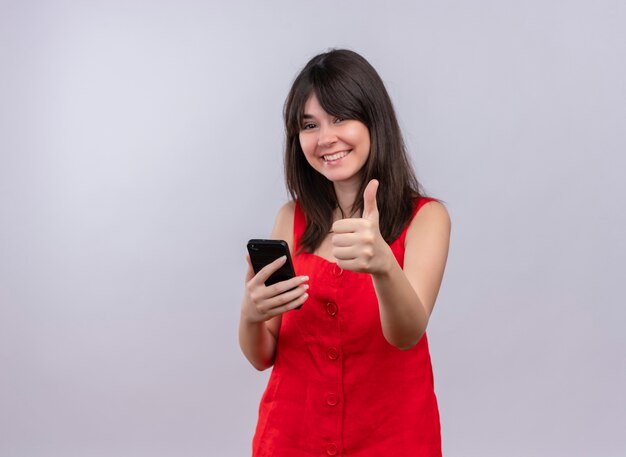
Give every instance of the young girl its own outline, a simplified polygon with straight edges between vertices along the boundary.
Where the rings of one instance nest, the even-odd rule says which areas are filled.
[[[288,188],[293,199],[279,210],[271,237],[288,242],[298,276],[266,288],[264,281],[286,261],[281,257],[255,275],[249,266],[241,312],[239,338],[242,351],[254,367],[261,370],[274,366],[260,405],[259,418],[253,442],[253,456],[291,457],[328,455],[413,457],[441,455],[440,425],[427,340],[425,332],[441,283],[448,252],[450,221],[443,204],[423,196],[410,165],[392,104],[381,80],[372,66],[361,56],[348,50],[336,50],[315,56],[298,75],[287,98],[284,111],[286,130],[285,173]]]

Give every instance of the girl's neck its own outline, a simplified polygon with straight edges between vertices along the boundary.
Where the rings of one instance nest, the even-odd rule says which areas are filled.
[[[334,188],[340,213],[344,218],[349,218],[355,216],[353,207],[356,199],[359,188],[359,182],[334,182]]]

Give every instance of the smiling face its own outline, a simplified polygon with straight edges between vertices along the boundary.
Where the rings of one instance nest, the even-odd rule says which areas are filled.
[[[362,178],[361,172],[369,156],[370,148],[370,136],[368,127],[362,122],[352,119],[341,119],[327,113],[320,104],[315,94],[311,94],[304,105],[304,111],[303,120],[299,135],[300,146],[309,164],[318,172],[334,183],[352,183],[359,187]]]

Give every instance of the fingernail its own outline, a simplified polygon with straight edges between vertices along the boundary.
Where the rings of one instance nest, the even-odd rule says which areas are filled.
[[[300,278],[301,282],[305,282],[309,280],[309,277],[307,276],[303,276]]]
[[[286,255],[284,255],[278,258],[280,259],[277,260],[284,261],[286,260]]]
[[[309,285],[308,284],[304,284],[306,285],[303,285],[303,287],[305,290],[309,289]]]

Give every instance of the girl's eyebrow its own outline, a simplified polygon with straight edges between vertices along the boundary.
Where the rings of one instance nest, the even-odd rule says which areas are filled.
[[[310,114],[304,113],[303,115],[303,119],[313,119],[314,117],[314,116]]]

